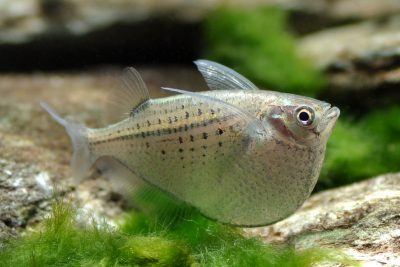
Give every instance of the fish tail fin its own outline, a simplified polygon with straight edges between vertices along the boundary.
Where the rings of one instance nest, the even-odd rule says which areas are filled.
[[[73,154],[71,162],[72,170],[73,177],[76,184],[77,184],[85,178],[88,171],[95,161],[96,161],[97,157],[90,151],[88,141],[88,128],[84,124],[76,123],[61,117],[58,113],[45,102],[40,102],[40,105],[50,114],[52,118],[64,127],[70,137],[73,148]]]

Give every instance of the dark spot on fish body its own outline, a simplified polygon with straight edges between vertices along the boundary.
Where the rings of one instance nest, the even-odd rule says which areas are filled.
[[[205,139],[205,141],[208,137],[208,133],[204,132],[203,135],[203,139]]]
[[[224,132],[224,130],[220,128],[218,128],[216,134],[218,135],[222,135]]]
[[[174,122],[178,122],[178,117],[176,116],[174,116]]]
[[[183,142],[183,138],[181,137],[178,138],[180,144],[184,143]]]
[[[191,150],[190,151],[194,152],[195,149],[193,147],[189,149]]]
[[[147,122],[148,127],[152,126],[151,125],[150,121],[148,119]]]
[[[222,141],[218,142],[219,147],[222,147],[222,142],[220,142]]]
[[[161,150],[161,154],[165,155],[165,151],[163,150]]]
[[[158,118],[158,123],[161,124],[162,124],[162,122],[160,118]]]
[[[212,116],[213,114],[214,116],[215,112],[212,108],[210,111]]]
[[[150,146],[151,145],[147,142],[144,144],[146,144],[146,148],[149,148]]]
[[[198,116],[201,116],[203,114],[201,109],[198,109]]]
[[[188,119],[189,117],[189,112],[186,111],[185,114],[185,119]]]
[[[168,117],[168,123],[171,124],[172,122],[172,121],[171,117]]]
[[[143,138],[145,138],[145,132],[141,132],[142,139]]]
[[[193,142],[194,142],[194,136],[192,135],[190,135],[190,141]]]
[[[181,148],[180,147],[178,151],[181,153],[183,152],[183,149]]]
[[[140,127],[139,123],[136,124],[138,131],[140,128]]]

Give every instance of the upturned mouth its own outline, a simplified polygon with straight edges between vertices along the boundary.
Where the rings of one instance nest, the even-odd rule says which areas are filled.
[[[336,118],[339,117],[340,113],[340,112],[339,108],[335,107],[333,107],[329,108],[326,112],[326,117],[330,119]]]

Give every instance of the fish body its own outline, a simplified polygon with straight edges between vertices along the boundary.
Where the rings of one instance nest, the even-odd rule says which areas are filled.
[[[97,158],[106,156],[114,159],[146,182],[167,192],[200,210],[206,216],[228,224],[246,226],[266,225],[280,220],[292,214],[309,196],[317,181],[324,158],[326,144],[340,110],[324,102],[305,97],[269,91],[259,90],[247,79],[224,66],[205,60],[196,62],[211,89],[218,89],[199,93],[188,92],[176,89],[168,89],[183,94],[157,99],[150,99],[139,76],[134,72],[130,80],[136,81],[132,89],[136,94],[135,107],[124,120],[104,128],[96,129],[88,129],[81,125],[75,128],[77,133],[71,132],[70,122],[66,121],[47,108],[56,119],[68,129],[73,140],[73,136],[80,136],[80,153],[84,154],[88,166]],[[82,156],[78,156],[74,167],[80,173],[88,167],[82,167]]]

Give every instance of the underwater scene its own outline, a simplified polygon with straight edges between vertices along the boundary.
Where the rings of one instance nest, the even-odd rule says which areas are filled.
[[[233,267],[390,266],[400,265],[400,0],[323,0],[319,1],[299,0],[207,0],[144,1],[134,0],[0,0],[0,266],[148,266]]]

